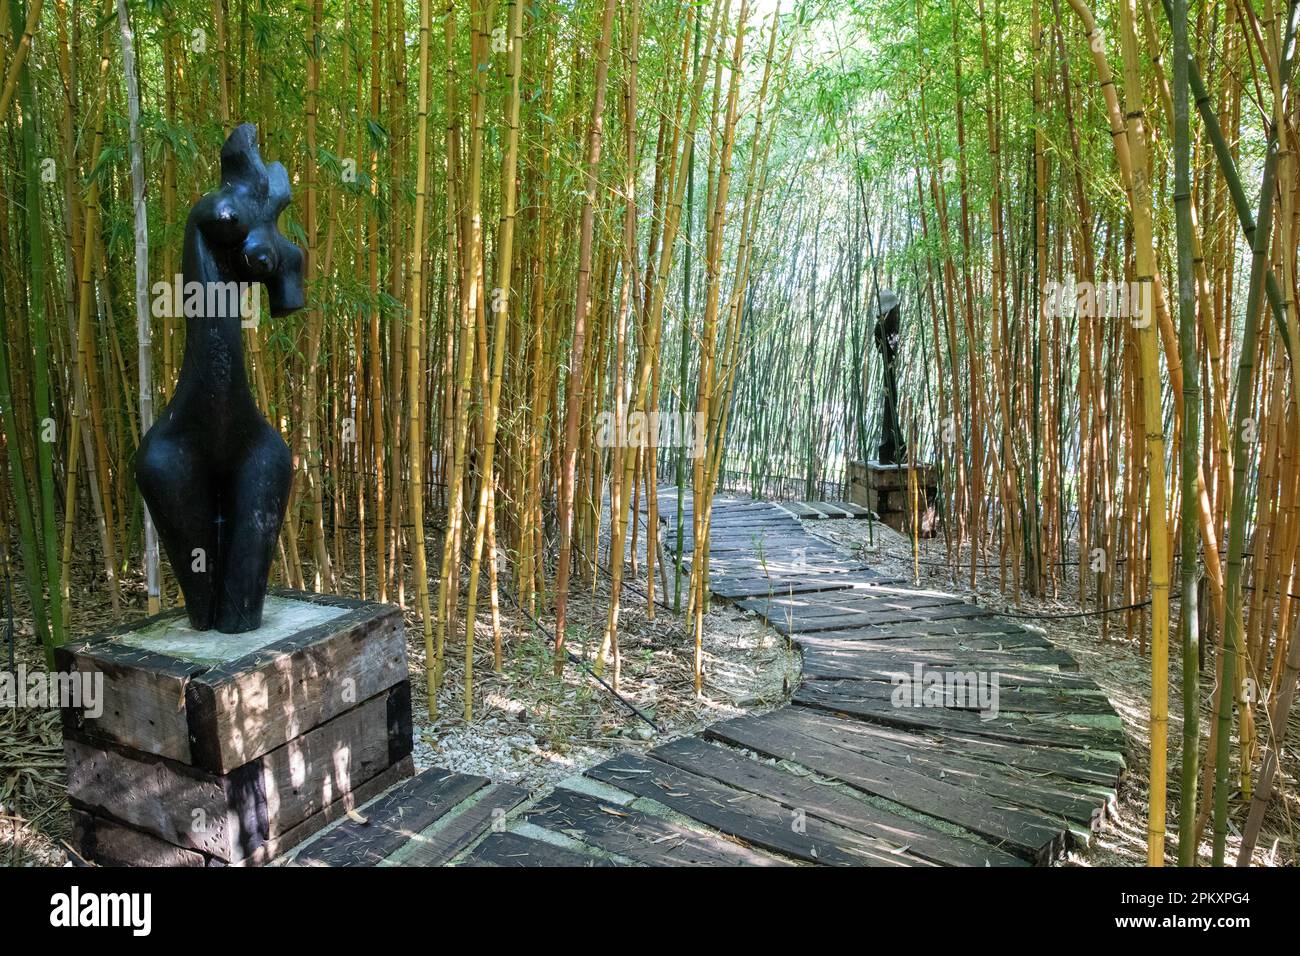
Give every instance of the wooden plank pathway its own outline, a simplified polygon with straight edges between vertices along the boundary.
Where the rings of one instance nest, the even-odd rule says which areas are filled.
[[[1121,723],[1096,683],[1078,673],[1074,660],[1039,634],[952,595],[893,580],[803,530],[799,516],[858,518],[842,503],[773,504],[720,496],[714,502],[708,559],[713,593],[760,617],[802,649],[804,676],[790,703],[765,714],[731,719],[642,753],[623,753],[542,794],[434,768],[404,782],[298,848],[289,865],[330,866],[374,865],[569,866],[648,865],[1020,866],[1049,863],[1062,849],[1085,842],[1112,804],[1123,765]],[[660,515],[672,528],[676,496],[662,494]],[[694,560],[692,542],[685,541],[682,560]]]

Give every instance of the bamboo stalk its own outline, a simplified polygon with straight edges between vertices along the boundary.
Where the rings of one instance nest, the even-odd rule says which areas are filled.
[[[408,444],[411,451],[408,506],[412,522],[413,566],[425,648],[425,672],[429,714],[434,716],[438,657],[434,642],[433,617],[430,608],[424,521],[423,464],[424,435],[421,416],[422,353],[421,349],[422,325],[424,321],[423,297],[424,277],[424,229],[428,176],[429,46],[431,23],[430,0],[419,0],[419,73],[417,99],[417,117],[416,188],[413,237],[411,245],[411,305],[407,321],[406,340],[408,374],[407,381]]]

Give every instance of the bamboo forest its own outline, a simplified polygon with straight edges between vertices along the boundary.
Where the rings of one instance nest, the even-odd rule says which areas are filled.
[[[0,0],[0,862],[15,867],[672,866],[1285,867],[1300,859],[1300,302],[1300,95],[1293,92],[1298,0]],[[50,925],[103,925],[75,892]],[[1168,918],[1245,920],[1245,899]]]

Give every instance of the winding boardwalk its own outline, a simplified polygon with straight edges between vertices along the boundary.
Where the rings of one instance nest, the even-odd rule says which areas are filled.
[[[953,595],[913,587],[886,577],[805,530],[796,515],[810,508],[835,516],[836,506],[786,506],[721,496],[715,500],[709,556],[712,592],[756,614],[801,647],[803,678],[789,703],[762,715],[727,720],[644,753],[622,753],[540,796],[480,778],[431,769],[397,786],[361,810],[363,819],[346,819],[298,849],[299,865],[683,865],[1018,866],[1047,863],[1068,846],[1086,842],[1096,821],[1112,802],[1123,765],[1121,725],[1106,697],[1068,655],[1037,634]],[[664,496],[665,519],[674,519],[673,501]]]

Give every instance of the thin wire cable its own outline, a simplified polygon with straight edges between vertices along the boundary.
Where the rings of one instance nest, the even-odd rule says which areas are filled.
[[[566,650],[567,659],[578,666],[625,707],[649,726],[659,735],[663,732],[662,728],[652,719],[590,668],[585,661],[578,657],[571,651]],[[499,586],[499,591],[505,595],[521,614],[528,618],[535,628],[543,633],[554,648],[555,636],[521,605],[509,589]]]

